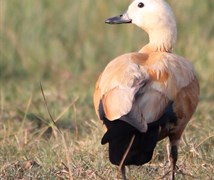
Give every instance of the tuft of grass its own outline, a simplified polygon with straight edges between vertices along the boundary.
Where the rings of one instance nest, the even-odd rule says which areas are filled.
[[[0,179],[114,179],[119,176],[116,169],[108,160],[107,146],[101,146],[100,141],[102,134],[102,124],[95,116],[92,99],[95,82],[99,74],[109,61],[118,55],[140,49],[148,40],[147,35],[139,29],[131,25],[109,26],[104,24],[104,20],[108,17],[122,13],[130,2],[90,0],[84,2],[71,0],[51,1],[53,0],[34,1],[0,0],[0,7]],[[179,153],[177,179],[212,179],[214,168],[214,152],[213,148],[214,138],[214,112],[213,108],[214,102],[214,50],[214,5],[213,0],[199,1],[190,0],[186,1],[170,1],[176,15],[178,26],[178,40],[174,52],[187,58],[193,63],[200,82],[201,92],[199,105],[183,136]],[[131,179],[157,179],[163,176],[163,171],[168,169],[164,162],[166,158],[166,147],[167,139],[159,143],[154,153],[153,160],[149,163],[140,167],[131,167],[127,174]],[[56,124],[54,125],[47,111],[40,87],[40,81],[42,84],[48,108]],[[60,129],[60,133],[57,129],[56,125]]]

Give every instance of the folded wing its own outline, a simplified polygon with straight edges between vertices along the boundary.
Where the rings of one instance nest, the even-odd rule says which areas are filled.
[[[158,120],[163,114],[169,102],[174,100],[181,89],[187,86],[195,77],[191,64],[186,60],[178,56],[167,53],[146,55],[142,53],[131,53],[120,56],[109,63],[97,81],[94,97],[94,103],[97,114],[99,117],[99,106],[101,101],[102,103],[104,114],[107,119],[111,121],[119,119],[124,121],[135,127],[141,132],[147,132],[147,124]]]

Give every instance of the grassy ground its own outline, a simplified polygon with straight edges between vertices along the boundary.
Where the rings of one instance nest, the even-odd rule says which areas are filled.
[[[132,25],[110,26],[103,23],[107,17],[121,13],[130,2],[90,0],[86,1],[63,0],[59,1],[46,0],[40,1],[18,0],[0,0],[0,7],[0,179],[65,179],[71,177],[75,179],[115,179],[118,171],[108,162],[107,147],[99,145],[102,134],[101,122],[97,120],[93,109],[92,96],[95,82],[99,73],[112,58],[125,52],[136,51],[147,42],[148,38],[145,33]],[[180,171],[177,175],[178,179],[213,179],[214,175],[214,107],[214,6],[213,0],[200,1],[188,0],[186,1],[170,1],[176,14],[178,25],[178,40],[175,52],[191,60],[196,70],[200,83],[201,88],[200,103],[182,139],[178,164]],[[164,166],[166,140],[158,144],[152,161],[147,165],[140,167],[131,167],[129,174],[130,179],[156,179],[161,176]],[[59,132],[53,123],[48,113],[40,88],[41,81],[49,110],[61,132]]]

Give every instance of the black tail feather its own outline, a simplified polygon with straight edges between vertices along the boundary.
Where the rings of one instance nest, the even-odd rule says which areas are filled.
[[[104,135],[101,141],[101,144],[109,143],[109,159],[112,164],[119,165],[126,150],[133,135],[135,134],[135,138],[129,152],[128,153],[124,162],[124,165],[141,165],[146,163],[150,161],[152,157],[154,149],[157,143],[158,139],[159,127],[164,125],[169,122],[176,123],[177,118],[175,113],[173,111],[173,102],[169,102],[164,114],[160,119],[152,123],[148,124],[148,129],[146,133],[141,133],[135,128],[129,124],[119,119],[118,120],[110,121],[106,118],[103,106],[102,101],[100,101],[99,110],[100,119],[102,119],[107,128],[107,132]]]
[[[120,124],[123,126],[127,126],[126,132],[125,134],[123,130],[121,127],[113,130],[115,132],[111,133],[113,131],[109,130],[107,132],[102,139],[102,143],[110,142],[109,143],[109,156],[110,162],[116,165],[119,165],[124,154],[126,150],[133,135],[134,134],[135,134],[135,138],[126,158],[124,162],[124,165],[141,165],[150,161],[152,157],[154,149],[156,145],[158,137],[158,127],[157,127],[150,129],[145,133],[141,133],[139,132],[130,125],[127,122],[126,125],[122,124],[125,123],[125,122],[118,120],[117,119],[118,128]],[[130,129],[127,128],[129,127]]]
[[[107,127],[108,130],[107,131],[104,135],[101,141],[101,144],[105,144],[111,141],[120,137],[122,138],[125,137],[130,136],[130,137],[134,134],[138,132],[138,130],[132,126],[125,122],[121,120],[109,121],[106,119],[104,119],[104,123]]]

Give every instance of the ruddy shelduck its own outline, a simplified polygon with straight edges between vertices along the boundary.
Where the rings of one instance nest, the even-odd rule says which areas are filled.
[[[171,179],[175,179],[176,161],[177,161],[179,141],[186,126],[197,107],[199,94],[199,85],[191,63],[187,59],[172,53],[173,48],[176,42],[177,32],[175,17],[170,7],[165,0],[134,0],[130,5],[125,13],[121,15],[107,19],[105,23],[112,24],[132,23],[143,29],[149,36],[149,43],[137,52],[129,53],[120,56],[111,61],[106,67],[100,76],[96,84],[94,95],[94,104],[96,112],[99,117],[103,122],[106,128],[106,132],[101,141],[102,144],[109,143],[109,158],[112,163],[116,165],[120,165],[123,179],[125,179],[125,165],[141,165],[150,161],[157,142],[167,137],[169,138],[168,151],[168,157],[171,169]]]

